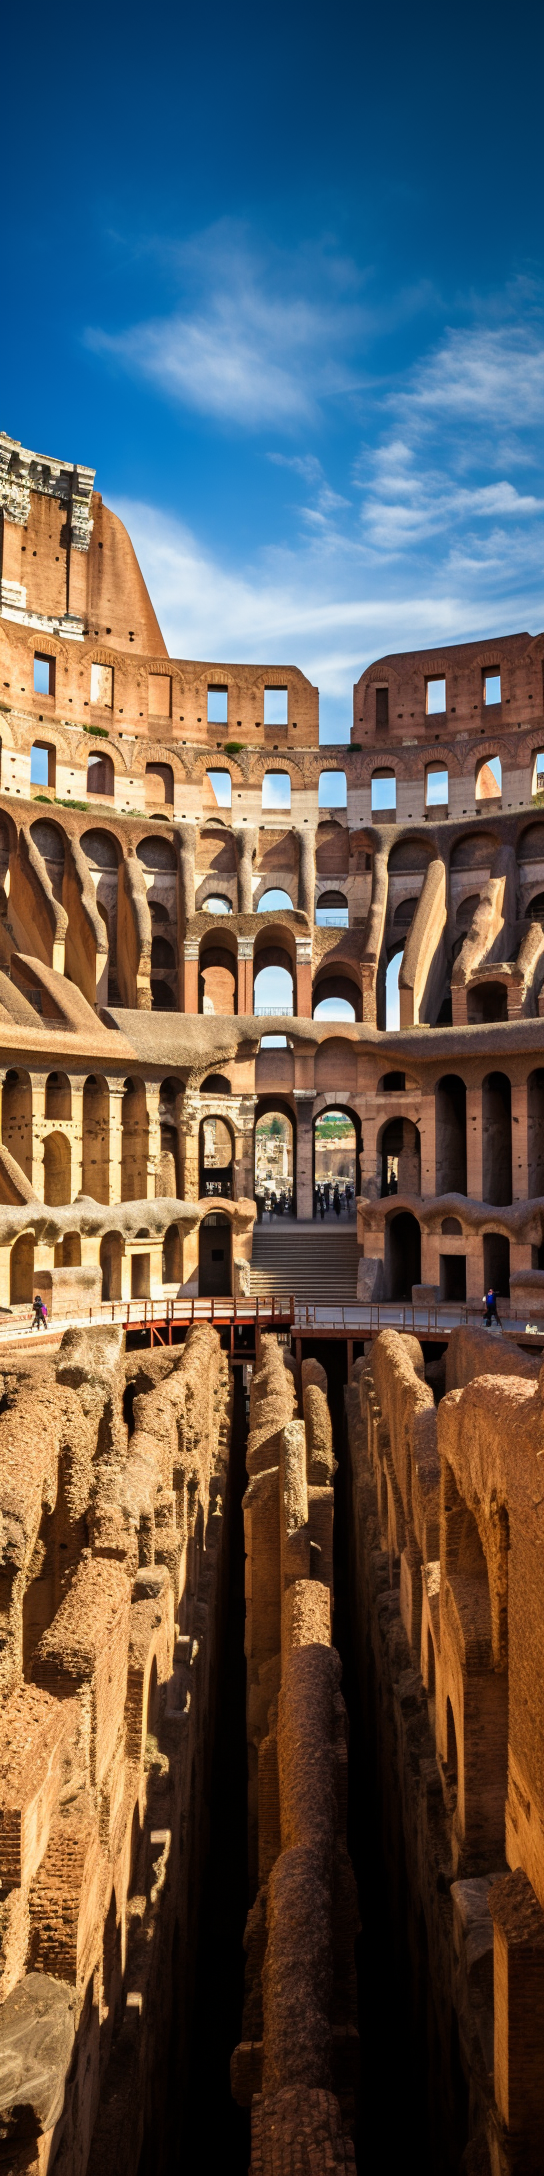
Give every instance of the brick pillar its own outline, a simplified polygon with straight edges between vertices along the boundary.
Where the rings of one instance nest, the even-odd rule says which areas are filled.
[[[294,1011],[297,1017],[312,1019],[312,950],[311,943],[306,940],[296,940],[296,982]]]
[[[307,915],[312,925],[314,921],[315,889],[316,866],[315,862],[316,848],[316,832],[309,826],[296,832],[299,845],[298,909]]]
[[[436,1193],[436,1115],[435,1094],[431,1093],[422,1097],[421,1102],[420,1130],[421,1146],[421,1172],[420,1189],[422,1198],[433,1197]]]
[[[185,941],[183,948],[183,978],[182,1009],[186,1014],[197,1015],[199,1010],[199,947],[198,940],[189,939]]]
[[[199,1134],[201,1113],[200,1106],[189,1103],[179,1126],[179,1139],[183,1152],[182,1198],[187,1201],[197,1202],[199,1198]],[[187,1107],[187,1097],[185,1103]]]
[[[238,942],[237,1001],[237,1011],[240,1016],[252,1016],[254,1008],[253,987],[253,953],[254,943],[253,938],[239,937]]]
[[[161,1150],[160,1120],[159,1115],[160,1086],[146,1082],[146,1097],[149,1127],[148,1139],[147,1186],[147,1199],[155,1199],[156,1193],[156,1176]]]
[[[235,1137],[234,1199],[246,1198],[253,1199],[255,1191],[254,1172],[254,1136],[256,1096],[252,1098],[244,1097],[243,1106],[240,1112]]]
[[[515,2167],[544,2168],[544,2066],[541,2055],[544,2044],[544,1914],[531,1885],[521,1867],[492,1883],[488,1898],[494,1925],[494,2080],[497,2114],[515,2148]]]
[[[83,1177],[83,1084],[80,1075],[76,1080],[70,1075],[71,1109],[72,1114],[70,1130],[71,1156],[71,1198],[73,1202],[82,1189]],[[63,1130],[61,1120],[58,1127]]]
[[[512,1085],[512,1201],[527,1200],[528,1196],[528,1137],[527,1114],[527,1090],[526,1083]]]
[[[257,843],[258,835],[255,831],[243,828],[233,832],[237,854],[238,874],[238,910],[240,914],[251,913],[253,909],[252,880],[253,859]]]
[[[121,1200],[122,1148],[122,1110],[124,1087],[120,1080],[110,1078],[107,1082],[109,1093],[109,1205],[117,1205]]]
[[[467,1150],[467,1197],[481,1202],[483,1195],[483,1177],[482,1094],[481,1085],[476,1088],[468,1088],[466,1100]]]
[[[311,1219],[313,1215],[313,1129],[312,1125],[314,1100],[313,1093],[311,1099],[295,1089],[296,1127],[296,1178],[297,1220]]]
[[[32,1186],[39,1199],[44,1202],[44,1147],[46,1074],[33,1073],[31,1077],[32,1095]]]

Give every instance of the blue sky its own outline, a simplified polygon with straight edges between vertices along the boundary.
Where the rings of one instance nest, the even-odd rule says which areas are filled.
[[[535,7],[459,3],[455,9],[284,4],[269,8],[103,6],[88,11],[29,9],[4,31],[4,331],[0,352],[2,425],[37,450],[96,464],[98,486],[131,530],[170,650],[178,655],[298,663],[321,687],[322,737],[349,737],[352,681],[373,655],[544,624],[542,585],[542,15]]]

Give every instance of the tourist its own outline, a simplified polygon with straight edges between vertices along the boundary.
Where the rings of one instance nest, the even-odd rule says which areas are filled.
[[[484,1302],[485,1310],[484,1325],[489,1328],[494,1320],[499,1328],[499,1321],[497,1309],[497,1302],[495,1290],[491,1286],[485,1296],[484,1294]]]
[[[40,1294],[36,1294],[33,1301],[34,1328],[38,1330],[41,1326],[44,1330],[47,1328],[47,1308],[44,1303]]]
[[[341,1213],[341,1203],[338,1185],[337,1183],[334,1188],[333,1201],[333,1209],[338,1218]]]

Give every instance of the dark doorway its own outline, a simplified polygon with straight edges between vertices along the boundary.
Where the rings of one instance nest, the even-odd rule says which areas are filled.
[[[435,1182],[437,1195],[452,1192],[467,1193],[466,1113],[466,1085],[457,1075],[444,1076],[436,1085],[436,1147]]]
[[[231,1259],[231,1228],[229,1218],[213,1212],[200,1224],[199,1239],[199,1297],[218,1297],[230,1295],[232,1290]]]
[[[486,1292],[492,1287],[499,1296],[507,1298],[509,1294],[510,1270],[510,1242],[504,1235],[497,1233],[486,1233],[484,1237],[484,1280]]]
[[[390,1297],[394,1300],[411,1301],[413,1285],[421,1282],[421,1241],[420,1228],[416,1218],[408,1211],[401,1212],[389,1220],[389,1279]]]
[[[466,1302],[466,1255],[450,1255],[440,1256],[440,1297],[444,1302]]]
[[[485,1078],[482,1085],[483,1183],[483,1200],[496,1205],[507,1205],[512,1203],[511,1087],[509,1078],[501,1072],[493,1072]]]

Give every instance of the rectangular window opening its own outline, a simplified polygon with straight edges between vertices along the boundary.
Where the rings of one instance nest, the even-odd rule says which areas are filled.
[[[387,685],[380,687],[376,687],[376,730],[387,730],[389,723],[389,689]]]
[[[446,710],[446,682],[445,677],[429,678],[426,683],[426,707],[427,715],[443,714]]]
[[[207,702],[207,723],[226,725],[228,721],[228,689],[219,687],[208,687]]]
[[[171,714],[171,676],[166,674],[150,674],[148,676],[148,714],[150,718],[169,718]]]
[[[500,672],[484,673],[484,700],[486,707],[501,703],[501,679]]]
[[[288,725],[288,688],[270,687],[264,687],[264,725]]]
[[[49,696],[55,694],[55,658],[41,653],[34,653],[34,693]]]
[[[96,704],[102,707],[112,708],[113,702],[113,667],[95,662],[91,664],[91,683],[90,696],[91,704]]]

